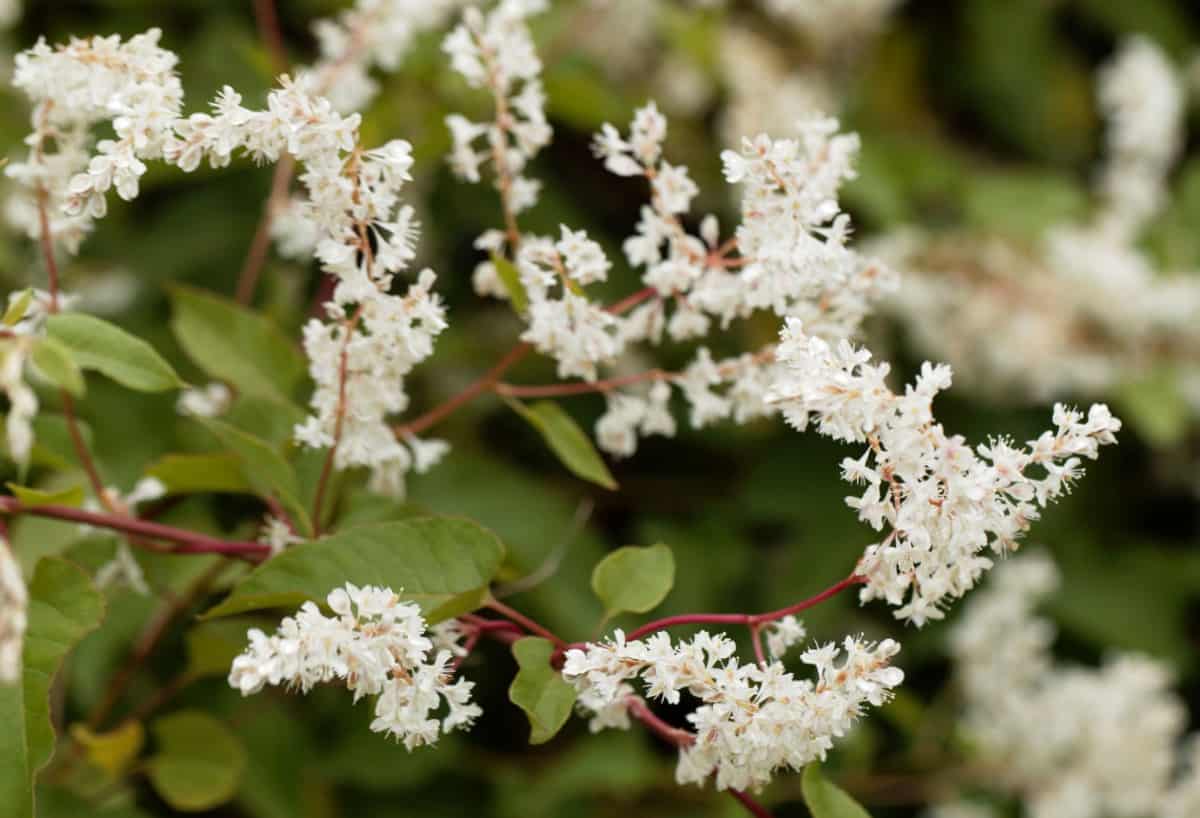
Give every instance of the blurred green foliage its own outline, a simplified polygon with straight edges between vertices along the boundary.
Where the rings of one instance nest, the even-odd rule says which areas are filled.
[[[572,640],[591,637],[605,612],[589,589],[593,565],[618,545],[667,543],[675,556],[675,586],[655,613],[767,610],[797,600],[843,577],[872,535],[843,504],[836,466],[849,449],[769,422],[646,441],[635,458],[611,466],[620,489],[607,492],[564,471],[533,430],[500,401],[482,398],[437,429],[454,444],[452,457],[409,485],[412,507],[468,517],[494,530],[509,548],[502,579],[512,581],[552,564],[553,576],[511,601]],[[1033,239],[1046,224],[1082,213],[1101,135],[1091,88],[1095,67],[1129,32],[1147,32],[1181,61],[1196,48],[1200,14],[1185,0],[908,0],[877,39],[841,70],[845,118],[863,137],[862,171],[845,196],[863,235],[902,223],[974,229]],[[210,814],[243,818],[399,818],[403,816],[720,816],[741,814],[730,798],[673,785],[671,754],[642,733],[590,735],[577,719],[545,746],[527,746],[528,724],[505,694],[517,666],[503,647],[488,643],[466,666],[487,715],[472,733],[411,754],[366,730],[370,715],[333,690],[302,697],[277,691],[242,700],[219,675],[195,671],[171,708],[202,708],[231,726],[247,756],[234,803]],[[1144,651],[1172,662],[1186,690],[1196,691],[1200,629],[1200,509],[1186,470],[1195,468],[1200,440],[1158,372],[1112,397],[1132,421],[1117,451],[1106,454],[1068,502],[1049,510],[1033,535],[1060,559],[1067,581],[1053,608],[1071,653],[1088,662],[1114,648]],[[171,294],[204,309],[196,290],[230,295],[269,186],[270,171],[238,160],[231,169],[184,174],[153,166],[134,205],[115,204],[65,273],[67,288],[84,289],[120,272],[137,283],[131,301],[108,317],[154,345],[192,383],[204,377],[168,327]],[[474,235],[499,221],[496,201],[484,187],[457,184],[444,168],[444,113],[482,105],[447,71],[433,37],[413,53],[364,116],[367,142],[400,136],[414,143],[420,178],[410,191],[424,220],[423,259],[436,269],[454,326],[413,379],[414,407],[432,407],[484,371],[516,336],[517,324],[503,305],[483,303],[470,293]],[[654,90],[643,77],[612,79],[596,57],[576,48],[575,2],[558,2],[539,24],[539,42],[554,44],[546,82],[557,141],[534,169],[547,188],[526,227],[548,233],[561,221],[587,229],[614,251],[635,222],[640,188],[605,175],[586,150],[589,132],[605,121],[622,122]],[[179,52],[190,108],[196,109],[225,83],[258,101],[271,85],[270,62],[256,35],[250,2],[239,0],[47,0],[30,3],[20,27],[4,36],[12,50],[45,36],[165,29],[164,45]],[[946,725],[944,623],[899,633],[911,686],[880,718],[868,720],[832,759],[831,775],[855,782],[923,760],[922,736]],[[91,378],[80,406],[107,480],[125,491],[166,455],[204,450],[208,432],[171,411],[174,397],[134,393]],[[152,599],[114,592],[103,625],[72,654],[61,701],[68,722],[92,712],[156,606]],[[237,322],[226,361],[245,342],[257,354],[242,363],[274,372],[272,395],[243,395],[230,422],[276,444],[287,438],[304,391],[286,347],[261,327]],[[175,814],[140,776],[117,786],[72,763],[56,763],[43,789],[41,818],[87,815],[116,818]],[[690,165],[704,192],[700,205],[733,224],[736,210],[719,177],[713,110],[671,119],[670,153]],[[1175,204],[1147,238],[1158,257],[1176,266],[1200,265],[1200,167],[1194,157],[1175,175]],[[230,493],[179,497],[162,521],[232,536],[253,536],[260,507],[241,495],[227,463],[211,476]],[[956,393],[938,405],[948,427],[976,439],[1004,431],[1024,440],[1044,426],[1049,407],[997,408]],[[94,567],[112,555],[113,538],[27,517],[12,527],[22,561],[57,553]],[[257,305],[293,339],[318,285],[315,266],[271,260]],[[118,708],[127,713],[189,666],[189,650],[221,651],[219,634],[190,632],[190,621],[144,664]],[[719,14],[664,11],[660,49],[680,52],[717,79]],[[822,641],[860,630],[875,637],[901,630],[885,610],[839,597],[805,617],[811,636]],[[137,555],[156,594],[177,594],[213,567],[213,558]],[[331,0],[280,2],[285,40],[297,61],[312,59],[311,21],[341,7]],[[10,291],[43,281],[35,247],[21,236],[0,233],[0,275]],[[51,393],[45,392],[34,475],[75,463]],[[339,509],[342,521],[379,522],[411,514],[355,490]],[[18,151],[27,116],[15,95],[0,95],[0,148]],[[799,776],[784,777],[764,795],[780,817],[803,814]],[[770,320],[737,327],[725,352],[760,343],[776,330]],[[871,803],[879,789],[861,787],[875,818],[914,815],[920,803]],[[582,397],[563,404],[586,430],[602,410],[600,398]],[[531,358],[510,376],[516,383],[551,381],[552,364]],[[873,328],[902,369],[913,364],[893,327]],[[637,279],[613,252],[612,296],[631,291]],[[318,460],[301,464],[300,505],[311,497]],[[786,30],[769,33],[800,62],[807,51]],[[685,361],[689,350],[667,347],[664,366]],[[611,624],[627,626],[640,618],[618,615]],[[269,467],[245,480],[273,480]],[[216,338],[194,342],[213,353]]]

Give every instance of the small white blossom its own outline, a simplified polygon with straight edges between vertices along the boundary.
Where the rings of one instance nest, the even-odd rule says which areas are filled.
[[[891,698],[891,690],[902,682],[904,673],[890,664],[900,645],[889,639],[877,644],[847,637],[840,651],[834,643],[805,651],[802,660],[816,669],[817,681],[795,679],[778,661],[762,667],[755,663],[741,664],[735,656],[735,643],[723,634],[700,633],[691,640],[673,644],[669,635],[660,631],[644,640],[628,641],[618,629],[610,642],[568,650],[562,673],[577,688],[581,708],[595,713],[600,726],[627,726],[629,699],[637,695],[632,683],[641,681],[646,696],[677,705],[685,691],[701,703],[687,718],[695,730],[694,742],[681,748],[676,774],[679,783],[701,783],[714,773],[717,789],[760,789],[779,769],[796,769],[823,758],[835,739],[844,735],[867,705],[879,706]]]
[[[843,461],[844,477],[863,488],[863,493],[846,500],[875,530],[891,529],[881,541],[868,547],[856,570],[868,581],[860,595],[864,601],[880,597],[898,608],[895,615],[918,624],[943,617],[943,605],[967,592],[993,561],[984,552],[1002,555],[1017,548],[1019,539],[1040,514],[1039,509],[1065,493],[1081,472],[1081,458],[1096,459],[1100,446],[1114,443],[1121,424],[1102,403],[1092,406],[1087,415],[1057,404],[1052,418],[1056,427],[1019,449],[1003,437],[972,449],[961,436],[949,436],[933,416],[932,399],[950,385],[951,369],[926,362],[914,383],[895,395],[885,383],[889,365],[871,363],[870,353],[843,340],[834,345],[805,333],[798,320],[789,319],[776,354],[782,365],[767,400],[779,406],[788,422],[801,431],[814,419],[820,433],[838,440],[870,444],[861,459]]]
[[[182,415],[194,417],[209,418],[218,417],[227,411],[232,402],[233,396],[229,388],[221,382],[211,382],[200,388],[189,387],[183,390],[177,400],[176,409]]]
[[[248,633],[250,644],[233,662],[228,683],[245,695],[256,693],[266,686],[289,685],[306,693],[316,684],[336,682],[345,686],[357,700],[364,696],[376,696],[371,730],[393,736],[410,749],[437,741],[439,733],[469,727],[482,711],[469,699],[474,683],[461,679],[452,682],[454,648],[441,647],[436,650],[418,606],[402,601],[391,589],[369,586],[360,588],[350,584],[330,592],[326,601],[334,616],[327,618],[313,602],[304,603],[294,617],[285,617],[274,636],[253,628]],[[439,641],[456,643],[456,637],[447,629],[441,629]]]

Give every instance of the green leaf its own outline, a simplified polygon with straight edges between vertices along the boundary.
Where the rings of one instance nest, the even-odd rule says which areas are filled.
[[[33,781],[37,772],[49,760],[56,737],[50,717],[49,690],[54,677],[68,651],[101,621],[104,611],[104,599],[81,569],[66,560],[46,558],[39,561],[29,586],[28,623],[23,650],[21,680],[14,684],[0,683],[0,720],[5,726],[0,732],[0,803],[12,818],[32,818],[34,811]]]
[[[254,494],[254,489],[243,473],[241,457],[232,453],[207,453],[203,454],[166,454],[148,468],[146,474],[162,481],[170,495],[213,492]]]
[[[675,564],[672,552],[666,545],[657,544],[649,547],[628,546],[620,548],[609,554],[594,567],[591,580],[592,589],[604,605],[609,616],[622,612],[646,613],[661,603],[674,585]]]
[[[159,746],[159,752],[147,762],[147,770],[151,783],[162,798],[176,810],[194,812],[209,810],[229,801],[235,794],[246,764],[246,753],[240,740],[223,724],[207,714],[197,711],[181,711],[159,719],[151,727]]]
[[[140,721],[131,720],[106,733],[97,733],[84,723],[72,724],[69,733],[83,751],[83,755],[93,765],[103,770],[113,778],[119,777],[125,772],[140,753],[145,741],[144,729]]]
[[[572,711],[576,697],[575,689],[551,666],[550,660],[555,648],[549,640],[538,637],[526,637],[515,642],[512,647],[513,654],[519,666],[519,670],[509,688],[509,699],[526,713],[531,727],[530,744],[542,744],[554,737],[566,722]]]
[[[31,360],[38,374],[54,385],[66,390],[76,397],[82,396],[85,391],[85,382],[82,372],[65,345],[50,336],[35,339],[31,351]]]
[[[84,489],[80,486],[75,486],[68,489],[53,491],[47,491],[23,486],[10,482],[6,484],[22,505],[31,508],[46,505],[80,506],[84,499]]]
[[[79,314],[57,314],[47,319],[47,335],[63,344],[79,367],[94,370],[131,389],[146,392],[156,392],[179,388],[184,384],[175,371],[149,344],[112,324],[89,315]]]
[[[431,623],[472,610],[478,607],[504,556],[504,546],[495,535],[469,520],[445,517],[424,517],[357,527],[320,540],[297,544],[256,568],[234,588],[229,597],[204,615],[208,618],[273,607],[295,607],[307,600],[323,602],[330,591],[345,584],[388,586],[404,598],[419,603]]]
[[[497,253],[491,253],[491,260],[503,285],[509,296],[510,301],[515,311],[520,314],[524,314],[528,307],[528,296],[520,278],[518,270],[513,263],[503,256]]]
[[[595,449],[590,439],[558,404],[552,401],[540,401],[528,407],[518,401],[509,400],[511,407],[536,429],[564,465],[577,476],[610,490],[616,489],[617,485],[608,468]]]
[[[33,294],[32,288],[26,288],[17,299],[10,302],[2,318],[4,324],[8,326],[13,326],[21,321],[24,317],[32,300]]]
[[[294,517],[295,521],[303,532],[312,532],[312,524],[307,511],[300,500],[300,491],[295,471],[277,450],[264,441],[219,420],[198,418],[219,440],[239,458],[242,475],[257,495],[265,497],[276,496]]]
[[[826,779],[819,764],[811,763],[806,767],[802,779],[802,789],[805,802],[814,818],[870,818],[869,813],[844,791]]]
[[[188,356],[209,376],[233,385],[242,394],[258,395],[288,402],[306,373],[306,362],[299,350],[272,321],[230,300],[192,288],[174,286],[170,291],[173,308],[172,329]]]

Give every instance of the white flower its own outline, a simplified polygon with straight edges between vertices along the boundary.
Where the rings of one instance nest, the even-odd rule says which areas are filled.
[[[469,698],[474,683],[461,679],[452,683],[452,649],[441,648],[436,651],[418,607],[402,600],[388,588],[348,585],[330,592],[326,601],[334,616],[328,618],[311,602],[303,604],[295,616],[283,619],[276,634],[269,636],[255,628],[248,632],[250,645],[232,664],[228,683],[246,696],[260,691],[264,686],[290,685],[306,693],[316,684],[338,682],[354,695],[355,701],[364,696],[377,696],[371,730],[395,736],[409,749],[436,741],[439,733],[469,727],[482,711]],[[443,629],[440,639],[455,639]],[[444,705],[446,715],[437,718]]]
[[[1018,541],[1043,507],[1069,490],[1083,458],[1096,459],[1100,446],[1113,443],[1121,424],[1104,405],[1093,405],[1086,416],[1061,404],[1054,406],[1054,428],[1019,449],[1003,438],[972,449],[961,436],[949,436],[933,416],[932,400],[950,384],[950,368],[925,363],[916,381],[899,396],[886,387],[888,364],[872,364],[870,353],[843,340],[834,345],[806,334],[797,319],[789,319],[776,354],[781,364],[768,400],[781,408],[787,421],[802,431],[814,418],[820,433],[844,441],[870,444],[862,459],[843,461],[844,476],[866,486],[863,494],[846,500],[872,528],[891,530],[881,541],[868,547],[856,571],[868,580],[860,595],[863,601],[881,597],[898,608],[895,615],[918,624],[943,617],[943,605],[967,592],[993,561],[984,552],[1002,555],[1017,548]]]
[[[627,642],[618,629],[610,642],[568,650],[562,673],[577,688],[581,708],[596,713],[591,727],[627,726],[629,701],[637,695],[632,683],[641,681],[646,696],[677,705],[685,691],[701,704],[686,717],[695,730],[694,742],[681,748],[675,777],[681,783],[701,783],[714,774],[717,789],[759,789],[780,769],[796,769],[823,758],[835,739],[844,735],[867,705],[879,706],[890,698],[892,689],[903,681],[903,672],[889,664],[900,646],[890,639],[877,644],[847,637],[840,651],[832,644],[804,652],[802,660],[816,669],[817,681],[795,679],[778,661],[762,667],[755,663],[742,664],[735,658],[735,644],[723,634],[700,633],[691,640],[673,644],[668,634],[660,632],[641,640]],[[798,623],[790,622],[781,627],[793,633]]]
[[[0,538],[0,683],[13,684],[20,682],[21,660],[28,617],[28,596],[21,570],[7,541]]]
[[[1011,559],[997,567],[988,586],[973,597],[952,635],[951,645],[966,702],[965,726],[984,763],[993,771],[988,784],[1021,797],[1031,818],[1100,818],[1156,815],[1173,818],[1172,807],[1186,803],[1187,778],[1172,784],[1177,749],[1188,720],[1185,706],[1170,690],[1171,674],[1162,663],[1134,654],[1114,654],[1099,669],[1057,663],[1049,650],[1055,637],[1051,622],[1035,614],[1035,606],[1058,587],[1058,574],[1048,557],[1035,554]]]
[[[273,514],[268,514],[265,518],[259,533],[258,542],[265,544],[269,547],[272,557],[294,544],[302,542],[302,538],[296,535],[289,522]]]
[[[177,400],[176,408],[181,415],[206,418],[218,417],[228,409],[232,402],[233,394],[223,382],[210,382],[203,387],[197,388],[190,387],[183,390]]]

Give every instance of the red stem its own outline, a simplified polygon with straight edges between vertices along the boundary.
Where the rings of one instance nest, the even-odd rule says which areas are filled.
[[[169,553],[181,554],[212,553],[255,560],[267,557],[270,550],[268,546],[255,542],[222,540],[199,533],[122,515],[93,512],[77,508],[52,504],[33,506],[25,506],[13,496],[0,497],[0,512],[10,514],[26,514],[75,522],[118,531],[136,536],[169,541],[179,545]]]
[[[695,742],[695,734],[690,731],[672,726],[664,721],[651,710],[644,700],[636,696],[632,696],[628,698],[629,708],[629,713],[653,733],[665,741],[680,748],[689,746]]]
[[[631,641],[653,632],[677,625],[694,624],[739,624],[752,628],[810,608],[832,597],[846,589],[866,582],[866,578],[856,574],[852,574],[836,584],[813,596],[787,607],[761,614],[710,614],[706,613],[677,615],[660,619],[644,624],[627,635],[627,639]]]
[[[644,381],[666,379],[671,374],[659,369],[653,369],[642,372],[591,382],[577,382],[565,384],[533,385],[515,385],[501,382],[494,385],[494,391],[498,394],[521,398],[558,397],[610,391],[627,385]]]
[[[732,789],[728,791],[732,797],[744,806],[747,811],[758,818],[774,818],[772,813],[745,792]]]
[[[254,14],[259,36],[263,41],[270,55],[276,74],[283,74],[288,70],[289,64],[277,13],[273,0],[254,0]]]
[[[496,364],[480,378],[453,397],[410,422],[396,427],[395,431],[401,435],[410,434],[415,435],[436,424],[449,415],[484,392],[490,390],[499,380],[505,372],[529,354],[534,348],[528,344],[522,343],[515,346]]]
[[[681,748],[689,746],[695,742],[695,733],[670,725],[654,714],[644,700],[633,695],[629,699],[629,713],[655,735],[674,746]],[[752,814],[758,818],[774,818],[770,812],[745,792],[736,790],[727,791]]]
[[[566,641],[527,616],[497,600],[492,599],[487,602],[485,606],[519,625],[529,632],[543,637],[549,640],[558,648],[566,648]]]

